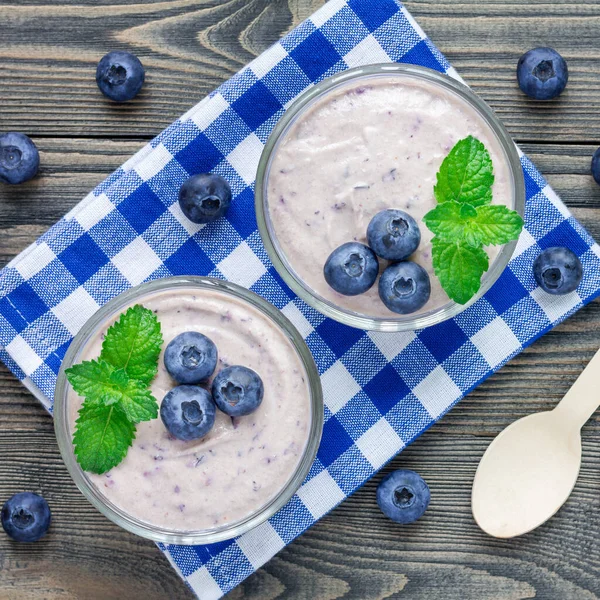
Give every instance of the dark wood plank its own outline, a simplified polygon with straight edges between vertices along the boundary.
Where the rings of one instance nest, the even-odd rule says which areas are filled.
[[[279,598],[304,600],[406,598],[410,600],[507,600],[536,597],[545,600],[600,599],[600,551],[596,542],[600,528],[600,418],[595,416],[583,431],[584,463],[573,497],[550,523],[522,539],[501,542],[487,537],[477,529],[469,513],[470,486],[479,458],[492,437],[515,418],[554,406],[600,345],[600,303],[594,303],[544,337],[487,381],[385,469],[408,467],[422,472],[432,488],[432,506],[420,522],[404,529],[385,520],[376,508],[374,491],[381,474],[231,593],[232,599],[267,600]],[[36,238],[153,135],[322,4],[322,0],[147,0],[138,3],[125,0],[6,0],[0,7],[0,130],[23,130],[32,134],[42,153],[42,176],[21,188],[0,187],[0,264],[4,264]],[[600,189],[589,176],[589,160],[600,141],[600,76],[595,68],[600,7],[597,2],[549,0],[410,0],[407,6],[473,87],[489,101],[578,218],[600,239]],[[59,457],[50,417],[4,367],[0,370],[0,500],[24,488],[45,493],[55,514],[51,535],[37,545],[19,546],[0,535],[0,599],[191,599],[191,595],[154,545],[118,529],[88,505],[72,483]],[[542,105],[528,101],[515,89],[514,66],[521,52],[539,43],[553,45],[563,52],[572,71],[568,91],[559,102]],[[93,75],[98,57],[113,47],[133,48],[148,66],[148,87],[131,106],[116,106],[104,101],[96,90]]]
[[[182,0],[143,2],[110,1],[99,4],[93,0],[73,1],[16,0],[0,6],[3,34],[0,38],[0,130],[10,127],[35,135],[76,136],[142,136],[149,139],[322,4],[322,0]],[[600,72],[595,67],[597,56],[597,33],[600,22],[600,3],[577,1],[568,2],[535,0],[524,4],[516,0],[491,1],[409,0],[406,4],[430,36],[448,56],[469,83],[496,109],[514,136],[521,141],[589,141],[600,145],[600,114],[595,109],[600,91]],[[529,48],[542,44],[553,45],[563,52],[570,65],[570,84],[560,101],[544,104],[530,101],[518,91],[514,73],[518,57]],[[127,48],[137,53],[148,68],[147,86],[133,103],[119,107],[105,100],[96,88],[94,77],[96,63],[104,53],[113,48]]]

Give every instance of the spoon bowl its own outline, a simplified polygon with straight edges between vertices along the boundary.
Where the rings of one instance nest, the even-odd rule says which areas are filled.
[[[531,414],[515,422],[499,434],[488,448],[481,461],[475,477],[472,494],[472,509],[474,518],[480,528],[490,535],[500,538],[511,538],[533,530],[555,514],[571,494],[578,476],[581,462],[581,438],[577,427],[565,432],[564,423],[554,411]]]

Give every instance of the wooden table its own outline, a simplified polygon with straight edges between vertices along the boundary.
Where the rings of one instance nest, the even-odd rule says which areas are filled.
[[[266,600],[277,598],[311,600],[405,598],[412,600],[513,600],[532,597],[545,600],[586,600],[600,597],[600,421],[595,417],[583,430],[584,459],[579,480],[570,501],[550,523],[522,539],[500,541],[484,536],[470,516],[470,487],[479,458],[493,437],[511,421],[528,413],[553,408],[600,345],[600,304],[595,302],[530,347],[479,388],[385,469],[407,467],[419,471],[432,487],[431,507],[419,523],[404,528],[387,521],[376,508],[375,490],[379,475],[229,595],[231,599]],[[0,250],[2,265],[39,236],[115,168],[173,120],[321,5],[323,0],[5,0],[0,6],[0,131],[15,130],[30,134],[41,150],[42,170],[37,180],[21,187],[0,187]],[[494,109],[575,214],[600,240],[600,190],[589,175],[590,156],[600,143],[600,75],[599,58],[600,4],[595,0],[407,0],[406,5],[463,76]],[[94,510],[77,491],[60,459],[50,417],[4,367],[0,368],[0,500],[25,489],[44,493],[55,515],[50,536],[35,545],[16,545],[0,534],[0,599],[42,599],[188,599],[193,597],[153,544],[122,531]],[[570,82],[560,101],[542,105],[528,100],[518,91],[514,69],[521,52],[538,45],[554,45],[569,62]],[[96,88],[94,74],[98,58],[112,48],[130,49],[141,57],[147,69],[147,85],[135,103],[118,107],[105,101]]]

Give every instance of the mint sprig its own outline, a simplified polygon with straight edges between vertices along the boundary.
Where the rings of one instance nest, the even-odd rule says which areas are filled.
[[[435,273],[448,296],[459,304],[466,304],[480,289],[482,276],[489,267],[489,260],[483,246],[505,244],[518,238],[523,228],[523,220],[519,214],[503,205],[492,205],[493,165],[488,151],[482,142],[470,135],[456,144],[444,160],[438,172],[434,192],[438,205],[424,216],[425,225],[435,234],[432,243],[432,260]]]
[[[157,372],[159,355],[163,342],[160,324],[154,313],[139,304],[127,310],[107,331],[98,359],[79,363],[66,370],[66,375],[75,392],[86,399],[79,412],[73,439],[76,457],[83,469],[100,474],[109,470],[121,462],[135,438],[136,424],[156,418],[158,414],[158,404],[148,387]]]

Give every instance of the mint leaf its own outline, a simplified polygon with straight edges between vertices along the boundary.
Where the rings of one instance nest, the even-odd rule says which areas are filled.
[[[73,438],[74,451],[79,463],[84,470],[99,474],[105,473],[122,461],[135,438],[135,425],[131,423],[123,411],[116,405],[103,405],[93,404],[86,401],[80,409]]]
[[[503,205],[488,205],[479,207],[475,217],[468,224],[468,236],[467,241],[472,244],[493,245],[502,245],[518,238],[522,230],[524,223],[522,218],[517,212],[510,209]]]
[[[489,268],[489,259],[487,253],[480,247],[473,247],[464,241],[450,240],[434,237],[432,241],[432,260],[435,273],[443,288],[451,299],[460,304],[465,304],[480,290],[482,274]]]
[[[134,424],[156,418],[158,414],[158,404],[145,383],[139,380],[130,379],[123,369],[118,369],[102,360],[97,361],[93,360],[78,364],[66,370],[66,375],[73,388],[79,395],[84,396],[90,405],[103,405],[107,406],[117,403],[130,421]]]
[[[154,313],[140,305],[135,305],[127,310],[107,331],[102,347],[100,358],[118,369],[123,369],[128,377],[139,380],[148,385],[156,375],[158,359],[163,341],[160,324]]]
[[[449,201],[438,205],[423,217],[426,226],[437,236],[449,241],[458,241],[462,240],[475,247],[483,245],[501,245],[518,238],[523,226],[523,220],[518,213],[502,205],[486,205],[475,208],[468,204],[461,204],[453,201]]]
[[[439,203],[454,201],[460,203],[467,203],[474,207],[491,203],[492,193],[491,188],[494,182],[493,167],[490,155],[482,142],[470,135],[456,144],[444,160],[437,174],[437,182],[434,188],[435,197]]]

